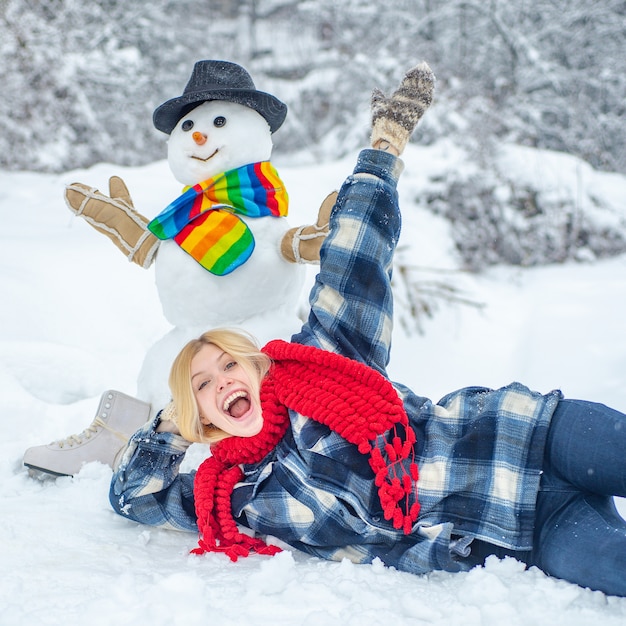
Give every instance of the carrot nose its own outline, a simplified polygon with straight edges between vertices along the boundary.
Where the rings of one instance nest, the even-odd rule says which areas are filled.
[[[195,131],[192,135],[192,137],[194,141],[197,145],[203,145],[206,143],[207,139],[207,135],[204,134],[198,131]]]

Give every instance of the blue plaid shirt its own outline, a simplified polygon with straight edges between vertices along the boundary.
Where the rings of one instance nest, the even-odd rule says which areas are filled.
[[[417,437],[415,451],[419,466],[418,495],[421,511],[410,536],[385,521],[367,459],[354,446],[324,426],[290,410],[291,427],[282,441],[261,463],[244,466],[245,479],[234,488],[232,503],[237,522],[263,535],[275,536],[293,547],[323,558],[367,563],[378,557],[389,566],[419,574],[434,570],[456,571],[470,567],[463,561],[474,538],[515,550],[531,549],[535,506],[549,421],[559,399],[559,391],[544,396],[515,383],[499,390],[474,387],[452,392],[436,404],[395,383]],[[331,218],[331,231],[322,248],[320,271],[310,297],[310,318],[292,341],[325,349],[362,361],[386,375],[392,331],[393,302],[390,281],[395,247],[401,229],[395,188],[402,163],[383,151],[363,150],[353,174],[343,185]],[[155,432],[158,417],[133,436],[111,483],[110,501],[118,513],[144,524],[196,531],[193,497],[193,473],[179,473],[178,469],[189,444],[177,435]]]

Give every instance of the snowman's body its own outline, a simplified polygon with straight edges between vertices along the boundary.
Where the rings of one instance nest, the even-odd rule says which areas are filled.
[[[280,253],[280,240],[290,226],[284,217],[264,217],[259,218],[244,218],[255,239],[254,253],[244,264],[225,276],[214,275],[203,267],[171,240],[161,241],[155,262],[156,283],[165,318],[174,326],[170,332],[154,344],[145,357],[138,381],[138,396],[152,404],[153,411],[159,411],[169,400],[168,376],[173,359],[187,341],[214,327],[239,327],[250,333],[262,344],[273,338],[289,338],[302,324],[296,313],[304,277],[303,267],[284,260]],[[175,178],[184,185],[193,185],[226,171],[251,163],[268,160],[272,149],[271,132],[265,119],[254,110],[232,102],[209,101],[195,108],[180,120],[172,132],[168,144],[168,161]]]

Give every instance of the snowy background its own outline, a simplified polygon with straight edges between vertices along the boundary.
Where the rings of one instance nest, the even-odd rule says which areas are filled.
[[[0,171],[0,214],[5,225],[0,235],[0,380],[5,435],[0,442],[0,546],[0,624],[8,626],[58,624],[315,625],[521,625],[614,626],[626,624],[626,602],[550,578],[513,560],[493,561],[466,574],[435,573],[419,577],[384,568],[379,562],[369,566],[325,562],[288,550],[272,558],[253,556],[234,564],[221,555],[190,556],[196,535],[151,529],[123,520],[110,509],[107,496],[111,470],[99,464],[86,465],[77,477],[42,481],[30,477],[21,462],[24,449],[81,431],[93,418],[101,392],[111,387],[132,394],[146,349],[167,331],[151,273],[127,262],[111,243],[68,212],[62,198],[64,184],[78,180],[105,190],[111,173],[124,177],[138,208],[151,217],[180,191],[164,160],[149,165],[131,168],[105,164],[60,174]],[[624,322],[626,257],[532,268],[495,267],[478,275],[455,271],[459,265],[448,223],[419,205],[420,192],[448,170],[462,168],[463,158],[452,146],[439,142],[427,147],[408,146],[400,192],[405,221],[399,259],[409,281],[397,283],[397,318],[391,377],[434,399],[455,388],[473,383],[495,387],[517,379],[542,392],[559,386],[567,396],[597,400],[626,411],[626,326]],[[597,221],[624,220],[625,177],[594,171],[564,155],[510,147],[506,167],[568,203],[575,188],[579,202],[587,194],[602,198],[605,211],[593,215]],[[318,166],[277,156],[274,160],[290,191],[292,224],[310,220],[327,191],[337,187],[351,168],[355,156]],[[431,298],[435,316],[420,318],[421,334],[408,306],[412,284],[443,280],[455,290],[457,302]],[[197,463],[206,451],[194,446],[187,465]]]
[[[490,143],[503,140],[576,154],[600,169],[626,173],[626,136],[622,129],[626,96],[626,25],[624,0],[435,0],[225,0],[151,0],[149,12],[142,2],[123,0],[57,0],[45,2],[2,0],[0,7],[0,168],[57,172],[107,161],[137,166],[162,158],[161,138],[150,123],[153,107],[182,92],[194,60],[222,58],[239,63],[249,70],[259,88],[279,96],[289,104],[289,117],[275,140],[283,152],[307,148],[317,159],[340,158],[362,145],[367,135],[367,105],[372,87],[392,88],[404,69],[426,58],[438,76],[437,102],[422,127],[422,145],[446,137],[476,147],[485,166],[492,166]]]

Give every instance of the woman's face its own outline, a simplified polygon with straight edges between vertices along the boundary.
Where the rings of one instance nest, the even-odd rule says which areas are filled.
[[[228,354],[213,344],[208,344],[203,346],[191,361],[191,383],[198,406],[202,424],[207,425],[212,424],[232,436],[250,437],[259,433],[263,424],[262,412],[259,399],[253,392],[249,376],[241,365]]]

